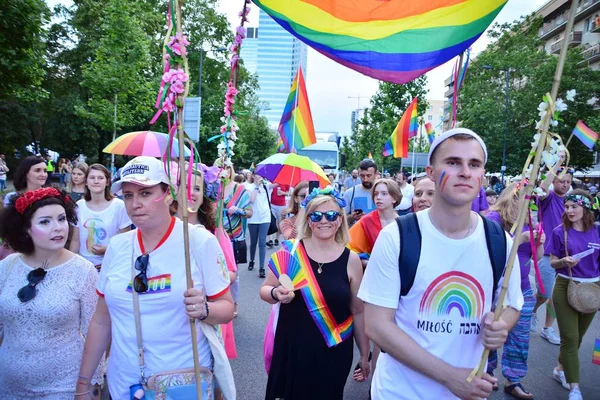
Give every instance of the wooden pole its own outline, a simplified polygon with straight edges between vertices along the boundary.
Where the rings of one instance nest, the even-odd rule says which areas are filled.
[[[538,143],[531,173],[531,184],[527,185],[519,194],[519,212],[516,224],[515,235],[510,253],[501,291],[497,301],[497,306],[494,313],[496,322],[501,316],[515,257],[521,240],[520,232],[522,232],[529,206],[529,202],[535,185],[535,180],[539,173],[541,157],[543,151],[546,146],[550,122],[554,109],[554,102],[558,94],[568,48],[568,39],[574,24],[574,20],[579,1],[573,0],[571,4],[568,21],[565,30],[565,35],[553,81],[553,85],[550,95],[548,111],[542,120],[542,128],[541,137]],[[479,377],[483,376],[490,350],[485,349],[479,364],[473,371],[468,379],[469,383],[475,376]],[[526,177],[522,175],[522,181]]]
[[[178,201],[183,223],[184,249],[187,289],[193,288],[193,283],[191,270],[189,231],[187,196],[187,183],[185,178],[186,174],[185,153],[184,141],[185,137],[183,126],[183,106],[189,90],[189,79],[187,80],[185,91],[177,108],[177,128],[179,151],[179,186]],[[203,400],[202,385],[199,362],[197,330],[195,318],[189,318],[191,332],[193,356],[194,362],[194,368],[196,383],[196,394],[197,400]],[[182,35],[182,6],[183,0],[178,0],[176,4],[176,9],[177,33]],[[184,71],[188,72],[187,57],[183,56],[184,64]],[[194,160],[190,160],[190,165],[193,161]]]

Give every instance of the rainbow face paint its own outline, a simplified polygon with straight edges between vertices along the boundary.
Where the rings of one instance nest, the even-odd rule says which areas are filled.
[[[441,191],[443,191],[447,182],[449,178],[449,176],[445,170],[441,173],[439,181],[439,185],[441,189]]]

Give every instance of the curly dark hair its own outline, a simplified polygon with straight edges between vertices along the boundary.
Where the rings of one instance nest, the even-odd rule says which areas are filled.
[[[213,233],[215,232],[216,228],[216,206],[214,202],[204,197],[203,203],[201,205],[198,210],[198,221],[208,230]],[[179,206],[177,200],[174,200],[170,206],[170,212],[171,216],[176,216]]]
[[[48,197],[40,200],[34,203],[26,209],[22,216],[15,208],[15,203],[23,194],[11,197],[9,206],[0,212],[0,238],[16,251],[26,255],[33,254],[35,247],[33,241],[27,232],[31,227],[31,220],[34,213],[39,209],[45,206],[54,205],[61,205],[65,210],[67,220],[70,226],[77,226],[77,220],[76,205],[72,200],[65,192],[61,192],[62,197]]]
[[[43,158],[35,156],[31,156],[24,159],[19,165],[15,173],[13,185],[14,185],[16,191],[22,191],[27,189],[27,176],[32,166],[42,163],[46,164]]]

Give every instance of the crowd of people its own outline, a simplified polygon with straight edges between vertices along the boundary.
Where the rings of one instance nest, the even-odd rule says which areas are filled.
[[[513,232],[519,208],[518,182],[506,185],[494,176],[486,183],[487,148],[481,137],[463,127],[445,132],[432,143],[425,173],[410,177],[400,170],[392,176],[382,173],[372,159],[363,160],[342,183],[340,176],[328,175],[331,185],[322,189],[305,180],[291,186],[267,181],[250,169],[237,174],[233,165],[217,160],[213,166],[186,164],[192,176],[187,212],[193,288],[186,287],[182,210],[177,199],[179,171],[174,167],[169,177],[161,160],[140,155],[123,166],[115,183],[104,165],[50,161],[34,155],[21,161],[13,177],[15,191],[5,194],[0,219],[0,386],[3,399],[99,399],[102,385],[107,385],[112,399],[155,398],[169,398],[168,387],[154,383],[166,376],[182,387],[190,383],[194,362],[192,346],[197,348],[206,398],[234,398],[235,386],[228,360],[237,357],[233,321],[237,314],[242,264],[263,279],[259,297],[273,307],[265,336],[266,400],[342,399],[348,375],[360,382],[372,375],[370,395],[373,399],[459,398],[484,399],[501,386],[494,374],[500,362],[504,391],[517,399],[535,398],[524,386],[531,335],[538,332],[537,310],[544,305],[545,319],[539,336],[560,347],[555,368],[547,372],[570,392],[564,398],[581,399],[578,349],[597,312],[582,312],[569,300],[569,285],[598,285],[600,280],[596,190],[573,189],[572,172],[556,166],[541,185],[545,194],[536,197],[538,212],[531,212],[521,232]],[[276,266],[302,273],[302,286],[296,289],[286,284]],[[467,380],[485,348],[490,350],[486,374]],[[520,243],[510,278],[503,274],[515,236]],[[505,277],[509,283],[504,305],[495,304]],[[10,171],[0,155],[0,183]],[[189,319],[196,322],[197,343],[192,343]],[[536,266],[540,270],[534,286],[529,276]],[[503,307],[499,321],[493,319],[495,307]],[[353,367],[354,345],[361,354]],[[267,248],[277,249],[269,263]],[[60,173],[58,182],[48,178]]]

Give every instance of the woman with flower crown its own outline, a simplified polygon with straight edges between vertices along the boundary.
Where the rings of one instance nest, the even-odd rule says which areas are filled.
[[[53,188],[41,188],[15,196],[0,215],[0,238],[5,241],[17,252],[0,262],[0,390],[3,400],[31,398],[49,400],[72,400],[76,394],[75,388],[89,324],[97,303],[96,286],[98,274],[90,262],[64,248],[69,232],[69,226],[77,223],[75,204],[64,194]],[[90,391],[93,398],[100,398],[99,386],[102,382],[102,368],[98,368],[95,375],[89,377]]]
[[[345,202],[336,190],[329,187],[323,190],[315,189],[302,204],[306,211],[299,216],[298,242],[284,242],[281,249],[273,255],[268,274],[260,290],[260,296],[266,302],[272,304],[280,303],[280,307],[265,398],[271,400],[283,398],[287,400],[303,399],[330,400],[342,399],[346,381],[352,365],[354,337],[360,351],[360,364],[366,378],[369,374],[368,347],[363,315],[363,303],[356,297],[362,278],[362,267],[358,255],[346,248],[348,240],[348,225],[343,209]],[[295,291],[288,290],[280,284],[274,272],[277,268],[275,261],[286,263],[298,262],[308,285]]]
[[[585,191],[579,189],[571,192],[564,197],[565,209],[562,219],[562,224],[556,227],[552,232],[547,250],[550,255],[550,265],[556,270],[556,281],[552,295],[561,341],[557,367],[554,368],[553,377],[562,384],[565,389],[570,390],[568,398],[572,400],[579,400],[583,398],[580,389],[580,371],[579,348],[585,334],[592,322],[596,313],[580,313],[571,306],[567,295],[570,279],[576,283],[592,283],[598,285],[600,281],[600,266],[598,249],[588,245],[600,243],[600,236],[594,222],[594,217],[590,195]],[[583,256],[587,250],[593,253]]]

